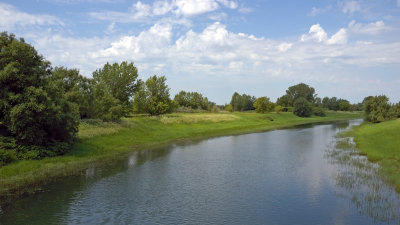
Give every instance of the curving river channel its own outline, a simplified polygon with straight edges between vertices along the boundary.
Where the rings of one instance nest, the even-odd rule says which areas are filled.
[[[45,192],[17,200],[9,204],[0,206],[0,224],[306,224],[354,224],[399,224],[400,196],[379,178],[377,165],[371,164],[363,157],[354,154],[354,149],[340,149],[336,147],[341,138],[336,138],[337,133],[352,126],[360,124],[362,119],[343,122],[302,126],[291,129],[217,138],[156,149],[149,149],[135,152],[128,158],[116,164],[87,169],[85,176],[72,177],[49,186]]]

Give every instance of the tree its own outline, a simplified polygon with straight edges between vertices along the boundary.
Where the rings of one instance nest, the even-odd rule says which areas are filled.
[[[189,107],[193,109],[200,109],[209,111],[210,109],[210,104],[207,98],[208,97],[203,97],[201,93],[196,92],[192,92],[180,91],[179,93],[175,95],[174,100],[174,101],[178,103],[179,106]]]
[[[17,143],[27,146],[35,145],[47,147],[56,145],[59,143],[72,143],[78,128],[79,120],[78,110],[75,104],[68,101],[65,97],[63,89],[51,82],[51,70],[50,63],[44,60],[42,56],[37,53],[35,49],[21,38],[17,40],[14,35],[3,32],[0,37],[0,123],[3,131],[6,135],[15,139]],[[59,153],[63,153],[64,151],[54,148]]]
[[[288,95],[283,95],[282,97],[278,98],[276,104],[281,106],[286,107],[290,106],[290,100]]]
[[[298,116],[301,117],[310,117],[312,114],[312,104],[303,97],[300,97],[296,99],[294,103],[294,109],[293,113]]]
[[[167,113],[172,110],[172,102],[170,98],[168,86],[165,83],[166,79],[165,76],[158,77],[155,75],[146,80],[146,82],[141,85],[139,89],[136,93],[134,99],[134,107],[137,112],[143,112],[148,113],[151,115],[158,115]]]
[[[257,99],[253,96],[247,95],[245,94],[241,95],[236,92],[235,92],[232,97],[230,104],[232,105],[233,109],[233,111],[244,111],[253,110],[254,108],[253,106],[256,100]]]
[[[112,94],[111,90],[108,85],[101,81],[102,82],[95,83],[92,88],[93,92],[92,109],[92,117],[95,118],[101,119],[105,121],[116,121],[120,119],[125,114],[125,110],[119,99],[115,98]]]
[[[257,99],[254,104],[254,105],[256,112],[261,113],[269,112],[273,110],[274,108],[274,103],[270,102],[269,98],[267,97],[259,97],[261,98],[257,98]]]
[[[105,85],[107,85],[110,92],[115,99],[118,99],[124,110],[125,116],[132,109],[130,100],[133,96],[138,87],[138,79],[137,81],[138,74],[137,69],[132,62],[130,63],[123,61],[121,64],[115,63],[111,65],[107,62],[102,69],[97,69],[93,74],[94,83],[96,84],[101,82]]]
[[[214,113],[218,113],[219,111],[219,109],[217,105],[215,104],[214,104],[211,111]]]
[[[309,102],[313,103],[316,96],[315,93],[315,89],[311,87],[306,84],[302,83],[299,84],[295,85],[288,88],[288,90],[286,90],[286,95],[288,96],[289,102],[290,105],[294,106],[294,102],[299,98],[302,97],[304,98]]]
[[[350,104],[348,100],[343,99],[339,99],[338,102],[338,107],[340,111],[349,111],[350,109]]]
[[[389,101],[388,97],[384,95],[379,95],[381,96],[376,96],[374,97],[370,96],[365,98],[363,102],[364,102],[364,109],[366,120],[371,122],[376,123],[382,122],[390,118],[389,109],[390,111],[391,106],[388,101]]]
[[[62,67],[56,67],[52,72],[52,74],[49,80],[52,83],[57,87],[63,90],[66,99],[71,102],[77,104],[81,118],[85,118],[93,116],[92,108],[92,104],[93,98],[91,90],[92,80],[88,78],[86,78],[79,74],[79,71],[76,69],[69,69]]]

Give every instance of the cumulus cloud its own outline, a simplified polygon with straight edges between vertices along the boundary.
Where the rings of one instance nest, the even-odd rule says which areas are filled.
[[[326,32],[320,25],[321,24],[315,24],[310,27],[309,32],[308,34],[304,34],[300,37],[302,42],[312,41],[316,42],[330,44],[328,45],[335,44],[345,44],[347,41],[347,34],[346,29],[343,28],[329,38]]]
[[[342,7],[342,12],[346,14],[350,14],[350,15],[358,11],[361,11],[361,5],[359,1],[348,1],[344,3]]]
[[[40,25],[38,26],[47,25],[63,25],[63,22],[56,17],[50,15],[44,14],[30,14],[22,12],[18,10],[13,6],[5,3],[0,3],[0,30],[7,30],[12,28],[16,26],[23,26]]]

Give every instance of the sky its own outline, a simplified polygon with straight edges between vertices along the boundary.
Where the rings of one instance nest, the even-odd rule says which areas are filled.
[[[386,94],[392,102],[400,102],[400,0],[359,0],[355,1],[343,0],[290,0],[169,0],[165,1],[103,0],[14,0],[0,1],[0,31],[6,31],[24,39],[55,66],[79,69],[82,76],[91,77],[93,72],[108,62],[133,62],[138,69],[140,78],[144,80],[153,75],[166,76],[172,97],[181,90],[199,92],[218,104],[229,103],[233,92],[244,93],[258,97],[267,96],[273,101],[285,94],[287,87],[303,82],[314,88],[319,97],[335,97],[347,99],[352,103],[361,102],[365,96]]]

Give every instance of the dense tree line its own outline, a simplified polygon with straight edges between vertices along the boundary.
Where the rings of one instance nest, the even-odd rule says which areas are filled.
[[[254,103],[256,102],[256,98],[253,96],[248,95],[244,94],[241,95],[236,92],[232,95],[232,96],[230,104],[232,107],[232,111],[243,111],[254,110]]]
[[[180,91],[179,93],[175,95],[174,100],[177,105],[181,107],[187,107],[195,110],[198,109],[203,110],[210,111],[215,104],[215,103],[210,102],[207,97],[203,97],[203,95],[197,92],[192,92]]]

